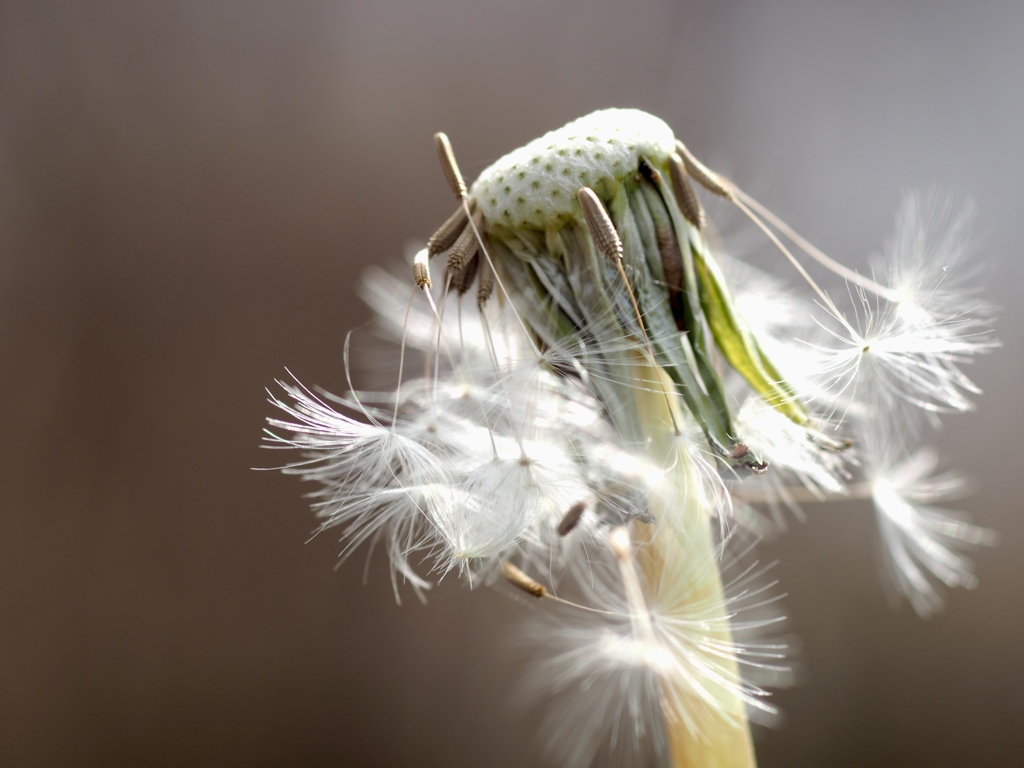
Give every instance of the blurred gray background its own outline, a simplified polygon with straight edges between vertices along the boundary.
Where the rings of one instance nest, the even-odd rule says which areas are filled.
[[[975,415],[951,420],[940,441],[948,463],[975,476],[978,491],[963,506],[1003,535],[999,547],[978,554],[980,589],[952,595],[945,615],[926,622],[889,606],[878,577],[875,526],[865,507],[810,508],[810,520],[762,549],[785,589],[789,628],[800,640],[800,683],[776,697],[788,716],[778,729],[757,733],[762,766],[1019,766],[1024,745],[1024,573],[1020,509],[1021,339],[1024,5],[1016,2],[598,2],[324,1],[0,2],[0,357],[4,437],[0,442],[0,760],[7,765],[521,766],[538,764],[531,723],[507,705],[519,671],[507,643],[524,610],[502,594],[444,585],[424,608],[411,597],[396,607],[382,563],[374,562],[364,587],[362,554],[333,571],[338,544],[327,536],[305,543],[314,523],[294,479],[250,470],[281,458],[258,449],[267,386],[288,367],[304,381],[341,391],[343,332],[367,319],[355,286],[367,263],[391,264],[441,222],[453,205],[431,145],[433,131],[448,131],[467,177],[527,140],[599,106],[637,106],[664,117],[688,143],[833,255],[857,265],[882,245],[903,190],[940,182],[977,202],[979,243],[1005,346],[970,371],[986,392]]]

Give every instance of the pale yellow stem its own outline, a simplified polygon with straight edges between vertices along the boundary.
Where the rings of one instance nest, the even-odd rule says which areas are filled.
[[[684,594],[704,620],[709,640],[719,649],[731,647],[732,639],[727,618],[718,556],[697,468],[677,435],[674,425],[685,423],[677,396],[666,399],[661,390],[674,393],[674,386],[663,369],[653,366],[638,354],[634,356],[633,373],[636,380],[635,400],[641,428],[648,441],[649,457],[666,471],[660,486],[649,494],[650,511],[657,522],[653,525],[637,524],[638,560],[644,573],[651,603],[660,604],[655,590],[672,590],[674,594]],[[682,692],[683,686],[672,692],[670,681],[664,681],[666,720],[673,766],[689,768],[752,768],[756,765],[745,708],[736,687],[707,680],[705,686],[714,698],[714,708]],[[729,682],[740,683],[736,659],[709,654],[709,659]],[[689,703],[700,716],[691,717],[672,709]],[[683,574],[693,583],[671,584],[669,580]],[[699,728],[690,728],[696,718]],[[650,385],[660,380],[662,387]]]

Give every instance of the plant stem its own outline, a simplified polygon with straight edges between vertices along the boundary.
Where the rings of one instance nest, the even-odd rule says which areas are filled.
[[[708,678],[701,683],[713,696],[713,707],[694,696],[664,689],[665,718],[673,766],[692,768],[753,768],[756,764],[744,704],[737,687],[741,681],[735,657],[722,658],[722,650],[733,645],[725,604],[718,552],[709,523],[699,472],[673,425],[685,423],[674,386],[665,371],[638,356],[634,359],[635,401],[641,429],[647,438],[649,457],[667,470],[661,487],[649,494],[650,511],[657,522],[653,525],[638,525],[639,560],[645,576],[648,591],[669,589],[686,597],[686,605],[671,605],[683,610],[689,606],[700,618],[708,640],[715,644],[716,652],[706,651],[708,660],[732,686]],[[667,583],[683,574],[690,582],[684,585]],[[683,705],[691,705],[691,713],[672,710]],[[658,594],[647,595],[657,603]]]

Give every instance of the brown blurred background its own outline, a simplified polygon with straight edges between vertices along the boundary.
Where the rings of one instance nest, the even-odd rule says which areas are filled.
[[[0,2],[0,363],[3,367],[0,541],[0,762],[6,765],[525,766],[539,761],[530,726],[506,702],[518,672],[506,642],[523,611],[504,596],[445,584],[424,608],[411,597],[396,607],[382,562],[375,562],[363,587],[363,555],[332,571],[338,546],[328,535],[305,544],[313,523],[295,479],[249,470],[280,459],[256,448],[268,407],[263,389],[288,366],[304,381],[343,390],[341,347],[345,330],[367,319],[354,287],[365,264],[392,262],[445,218],[452,204],[431,145],[434,130],[448,131],[467,177],[529,138],[600,106],[638,106],[662,116],[696,149],[831,253],[857,265],[882,245],[903,189],[940,182],[975,199],[991,297],[1005,307],[998,332],[1007,345],[971,370],[986,393],[975,416],[953,419],[940,440],[947,460],[976,477],[978,491],[964,506],[1003,534],[998,548],[978,554],[980,589],[952,595],[945,615],[927,622],[889,607],[879,581],[874,523],[864,507],[810,509],[810,520],[761,550],[786,589],[790,629],[800,640],[800,684],[776,697],[788,716],[779,729],[757,734],[763,766],[1012,766],[1024,760],[1024,571],[1020,512],[1021,340],[1024,6],[1016,2],[635,2],[520,0],[504,3],[205,0],[77,2]]]

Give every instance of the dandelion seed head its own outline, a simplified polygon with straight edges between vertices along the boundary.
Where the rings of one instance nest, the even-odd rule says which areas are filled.
[[[443,166],[459,207],[414,256],[414,281],[369,269],[362,294],[378,316],[370,346],[392,377],[376,390],[356,388],[348,337],[344,346],[346,393],[338,397],[282,381],[265,443],[300,454],[282,470],[312,483],[311,504],[323,530],[339,531],[343,558],[361,544],[387,552],[396,589],[404,581],[419,595],[453,570],[471,587],[495,582],[501,574],[542,603],[569,611],[544,628],[537,643],[551,654],[535,667],[537,684],[564,702],[548,725],[556,760],[585,766],[607,747],[625,766],[685,742],[749,755],[747,720],[774,716],[765,685],[785,680],[786,645],[769,638],[780,619],[764,568],[739,566],[748,554],[747,503],[766,501],[775,515],[801,500],[861,495],[875,511],[892,585],[922,615],[939,609],[942,587],[972,588],[977,581],[965,550],[992,542],[992,533],[942,508],[963,488],[955,474],[936,474],[935,454],[918,443],[945,412],[969,410],[978,391],[963,366],[997,345],[987,333],[993,311],[975,298],[963,268],[966,220],[944,200],[911,198],[901,216],[878,282],[847,269],[816,249],[737,186],[701,164],[661,120],[638,110],[602,110],[557,129],[496,161],[467,189],[446,136],[437,135]],[[738,210],[773,244],[807,285],[803,297],[786,282],[716,254],[716,239],[696,187]],[[782,238],[847,282],[848,307],[816,283]]]
[[[552,224],[579,218],[576,194],[583,185],[600,190],[610,181],[619,181],[636,172],[641,156],[663,162],[674,150],[675,137],[667,124],[650,114],[634,109],[608,109],[592,113],[545,135],[506,155],[482,172],[470,190],[471,197],[477,200],[487,220],[509,227],[532,227],[543,231]]]

